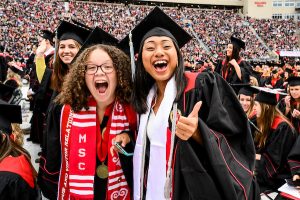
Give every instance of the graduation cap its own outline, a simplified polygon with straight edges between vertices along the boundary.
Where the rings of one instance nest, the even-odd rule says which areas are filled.
[[[152,36],[166,36],[172,38],[178,45],[180,49],[182,47],[193,38],[190,34],[189,34],[174,21],[158,7],[155,7],[138,25],[134,27],[135,28],[131,31],[132,37],[132,41],[134,49],[134,53],[138,53],[140,46],[144,40]],[[121,40],[119,46],[123,49],[128,49],[130,39],[128,34],[124,39]]]
[[[235,37],[232,35],[230,39],[232,44],[235,46],[239,47],[240,49],[244,49],[245,51],[245,42],[240,39]]]
[[[73,60],[74,62],[76,59],[80,54],[84,50],[89,47],[93,45],[100,44],[114,45],[114,46],[118,44],[118,40],[113,36],[102,29],[98,27],[96,27],[90,34],[84,43],[81,47],[79,51]]]
[[[0,99],[1,99],[5,101],[9,101],[12,96],[13,93],[16,88],[8,85],[6,84],[0,83]]]
[[[58,27],[56,31],[57,31],[57,39],[59,40],[63,40],[72,39],[76,41],[82,45],[90,33],[90,30],[87,29],[71,23],[66,21],[62,21]]]
[[[293,73],[293,70],[289,68],[286,68],[285,71],[286,72],[289,74]]]
[[[53,42],[54,34],[54,33],[48,30],[41,30],[41,32],[40,36],[45,39],[50,40],[48,41]]]
[[[18,74],[22,72],[23,72],[23,68],[20,66],[19,66],[15,63],[11,64],[13,65],[9,65],[9,67],[13,72]]]
[[[287,81],[290,87],[291,86],[299,86],[300,84],[300,77],[294,76],[290,77],[287,79]]]
[[[272,69],[272,74],[277,74],[279,72],[277,71],[279,70],[275,69],[273,71]]]
[[[130,46],[130,56],[131,60],[132,78],[135,73],[135,62],[134,55],[139,52],[141,46],[146,39],[152,36],[166,36],[172,39],[176,43],[177,43],[180,49],[182,47],[193,38],[190,34],[189,34],[174,21],[158,7],[155,7],[138,25],[134,27],[134,28],[125,38],[121,40],[119,44],[119,48],[123,49],[127,54]]]
[[[281,92],[281,89],[272,89],[264,87],[262,87],[252,86],[252,88],[256,89],[257,94],[258,93],[255,98],[255,102],[256,101],[267,104],[272,105],[276,105],[277,103],[277,95],[287,95],[287,93]]]
[[[256,92],[256,90],[250,86],[245,86],[243,87],[239,90],[238,95],[242,94],[246,96],[250,96],[253,97]]]
[[[21,106],[19,105],[10,104],[0,99],[0,130],[4,131],[4,133],[11,134],[11,123],[22,123]]]

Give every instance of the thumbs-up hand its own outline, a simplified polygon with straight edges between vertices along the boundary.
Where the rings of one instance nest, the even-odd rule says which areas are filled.
[[[193,109],[191,113],[187,116],[189,117],[180,116],[179,120],[177,121],[176,128],[176,134],[179,138],[183,140],[187,140],[191,137],[195,138],[195,140],[199,140],[200,134],[198,130],[198,113],[201,107],[202,103],[202,101],[200,101],[195,104]]]

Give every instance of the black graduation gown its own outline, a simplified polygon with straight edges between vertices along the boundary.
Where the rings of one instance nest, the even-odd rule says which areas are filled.
[[[249,65],[246,61],[242,60],[239,64],[241,70],[242,80],[239,79],[235,70],[233,66],[228,69],[228,72],[226,76],[222,74],[223,68],[225,66],[223,66],[221,61],[219,61],[215,69],[215,72],[219,73],[230,85],[235,84],[249,83],[250,79],[251,71],[251,69]],[[239,88],[235,88],[234,86],[234,90],[237,95]]]
[[[6,160],[8,157],[4,159],[1,163],[0,176],[0,200],[34,200],[41,199],[40,194],[34,182],[33,175],[30,166],[28,162],[24,156],[20,156],[18,157],[10,157],[8,163]],[[12,169],[9,167],[13,165]]]
[[[273,86],[272,83],[272,76],[271,76],[267,78],[265,82],[265,85],[272,85],[274,89],[277,88],[284,88],[283,85],[284,82],[282,78],[279,78]]]
[[[31,124],[30,137],[34,143],[42,143],[43,137],[44,123],[45,125],[46,119],[46,114],[51,99],[52,93],[52,89],[51,91],[50,86],[52,71],[49,67],[49,62],[53,54],[49,54],[51,55],[46,56],[45,61],[48,66],[47,66],[41,82],[42,83],[37,83],[37,75],[35,74],[34,78],[35,80],[35,84],[38,84],[38,86],[35,85],[36,89],[34,97],[32,117]]]
[[[0,53],[0,82],[4,82],[6,80],[8,67],[7,68],[7,64],[5,56],[3,53]]]
[[[275,191],[281,186],[285,183],[285,178],[291,178],[291,173],[288,164],[287,159],[288,155],[292,148],[296,140],[297,135],[294,129],[289,126],[286,122],[281,122],[276,128],[272,130],[268,137],[266,141],[265,147],[261,148],[262,149],[257,149],[257,154],[261,154],[261,159],[256,162],[256,168],[255,168],[257,180],[259,184],[261,191],[262,192],[266,190],[273,190]]]
[[[294,145],[292,149],[289,154],[288,159],[288,164],[289,164],[292,175],[300,175],[300,137],[298,136],[297,140]]]
[[[38,178],[38,183],[44,196],[50,200],[57,199],[58,187],[59,176],[61,164],[61,155],[60,132],[60,121],[62,105],[56,104],[52,102],[59,93],[55,91],[52,96],[47,115],[46,133],[44,135],[44,145],[42,148],[42,153],[39,167]],[[120,159],[123,171],[129,186],[131,189],[133,184],[132,163],[132,157],[127,157],[121,154],[119,154]],[[94,197],[101,200],[103,199],[103,191],[106,191],[106,178],[104,181],[95,176],[95,186]],[[131,142],[126,146],[125,150],[128,152],[133,152],[135,139],[134,134],[132,131],[128,132],[131,139]],[[97,158],[97,166],[101,163]]]
[[[0,200],[31,200],[40,199],[37,190],[32,188],[28,185],[24,179],[23,179],[17,174],[10,172],[0,172]]]
[[[300,119],[292,117],[291,113],[290,112],[286,114],[288,115],[285,115],[292,123],[294,127],[298,133],[299,135],[300,131]],[[284,114],[285,114],[286,106],[284,99],[284,98],[280,100],[277,105],[278,109]]]
[[[55,103],[53,101],[58,94],[59,93],[55,91],[52,96],[48,111],[47,110],[47,115],[45,132],[43,136],[43,141],[42,152],[39,166],[38,177],[38,183],[44,196],[49,199],[56,199],[57,197],[58,184],[59,178],[59,174],[61,163],[61,159],[60,136],[60,122],[61,110],[62,106]]]
[[[200,145],[191,139],[185,141],[179,140],[175,148],[174,188],[173,199],[178,200],[216,200],[220,199],[225,200],[236,200],[247,199],[259,199],[258,189],[253,174],[255,158],[255,150],[247,118],[232,88],[227,84],[223,78],[218,75],[211,72],[203,72],[197,75],[195,82],[195,87],[188,90],[182,98],[178,106],[182,113],[186,116],[192,111],[194,104],[200,100],[204,101],[199,113],[198,127],[204,144]]]

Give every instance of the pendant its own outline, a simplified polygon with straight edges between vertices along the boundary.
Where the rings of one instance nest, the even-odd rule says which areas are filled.
[[[103,163],[97,167],[96,172],[98,177],[102,179],[106,179],[108,176],[108,167]]]

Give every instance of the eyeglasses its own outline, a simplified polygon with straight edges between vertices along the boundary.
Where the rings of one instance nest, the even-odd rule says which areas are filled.
[[[86,64],[85,67],[86,73],[90,75],[94,75],[98,70],[99,67],[103,73],[108,74],[113,72],[114,71],[114,67],[112,65],[104,64],[97,66],[99,65],[91,64]]]

